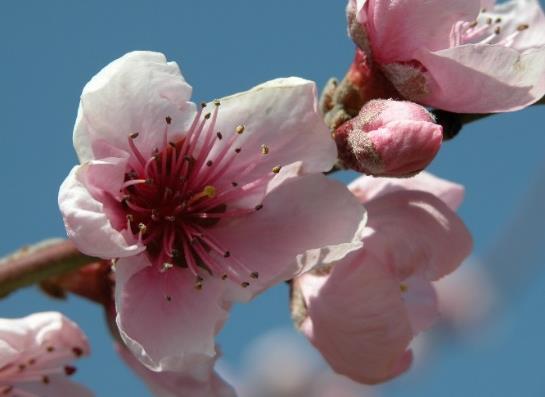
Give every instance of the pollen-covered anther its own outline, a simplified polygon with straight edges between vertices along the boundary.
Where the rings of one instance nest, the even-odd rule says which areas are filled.
[[[235,129],[236,133],[238,134],[242,134],[245,130],[245,126],[243,125],[238,125]]]
[[[216,106],[220,106],[221,104],[221,102],[220,101],[216,99],[215,101],[214,99],[214,105]]]
[[[261,154],[265,155],[269,153],[269,147],[267,145],[263,144],[262,144],[260,148],[260,150]]]
[[[210,120],[211,114],[212,113],[207,113],[204,115],[204,119],[208,120],[209,118]]]
[[[406,284],[402,283],[400,285],[400,290],[403,294],[404,293],[408,291],[408,286]]]
[[[147,226],[143,223],[139,223],[138,226],[139,231],[143,234],[146,232],[147,228]]]
[[[242,282],[241,285],[242,288],[246,288],[251,284],[248,282]]]
[[[501,33],[501,27],[499,26],[495,28],[494,32],[497,36],[498,35]]]
[[[259,273],[257,272],[252,272],[250,275],[251,278],[254,279],[258,279],[259,277]]]
[[[198,276],[197,277],[194,285],[195,289],[200,290],[204,289],[203,288],[203,283],[204,279],[202,277]]]
[[[521,24],[517,26],[517,31],[523,31],[529,28],[529,25],[527,24]]]
[[[47,352],[50,353],[54,352],[55,348],[52,346],[48,346],[46,349]]]
[[[167,262],[164,262],[160,270],[161,273],[163,273],[173,268],[175,266],[171,263]]]
[[[280,172],[281,168],[280,166],[276,166],[272,168],[272,172],[276,174],[278,174]]]

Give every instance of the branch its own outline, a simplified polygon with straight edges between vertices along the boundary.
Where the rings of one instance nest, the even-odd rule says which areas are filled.
[[[83,266],[100,260],[100,259],[87,256],[78,251],[74,244],[68,240],[55,239],[46,241],[27,247],[23,248],[0,261],[0,297],[6,296],[10,293],[20,288],[28,286],[41,281],[50,277],[60,275],[77,269]]]

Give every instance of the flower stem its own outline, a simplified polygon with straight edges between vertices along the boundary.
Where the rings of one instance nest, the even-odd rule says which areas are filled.
[[[4,297],[16,290],[39,282],[50,277],[73,271],[83,266],[100,260],[100,259],[87,256],[78,251],[74,244],[70,240],[55,239],[44,241],[31,246],[25,247],[6,257],[0,260],[0,297]]]

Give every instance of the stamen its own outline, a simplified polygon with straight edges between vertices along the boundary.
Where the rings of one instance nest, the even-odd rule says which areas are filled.
[[[266,155],[269,153],[269,147],[267,145],[263,144],[262,144],[260,148],[260,150],[261,154]]]
[[[236,133],[240,135],[241,134],[244,132],[245,128],[245,126],[243,125],[238,125],[235,129]]]

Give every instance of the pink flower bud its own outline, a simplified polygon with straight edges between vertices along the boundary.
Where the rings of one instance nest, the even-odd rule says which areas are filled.
[[[433,159],[441,146],[442,138],[442,127],[434,122],[433,116],[422,106],[410,102],[387,100],[374,100],[367,103],[356,117],[341,125],[335,132],[335,136],[340,158],[346,167],[375,176],[385,176],[404,177],[416,174],[425,168]]]

